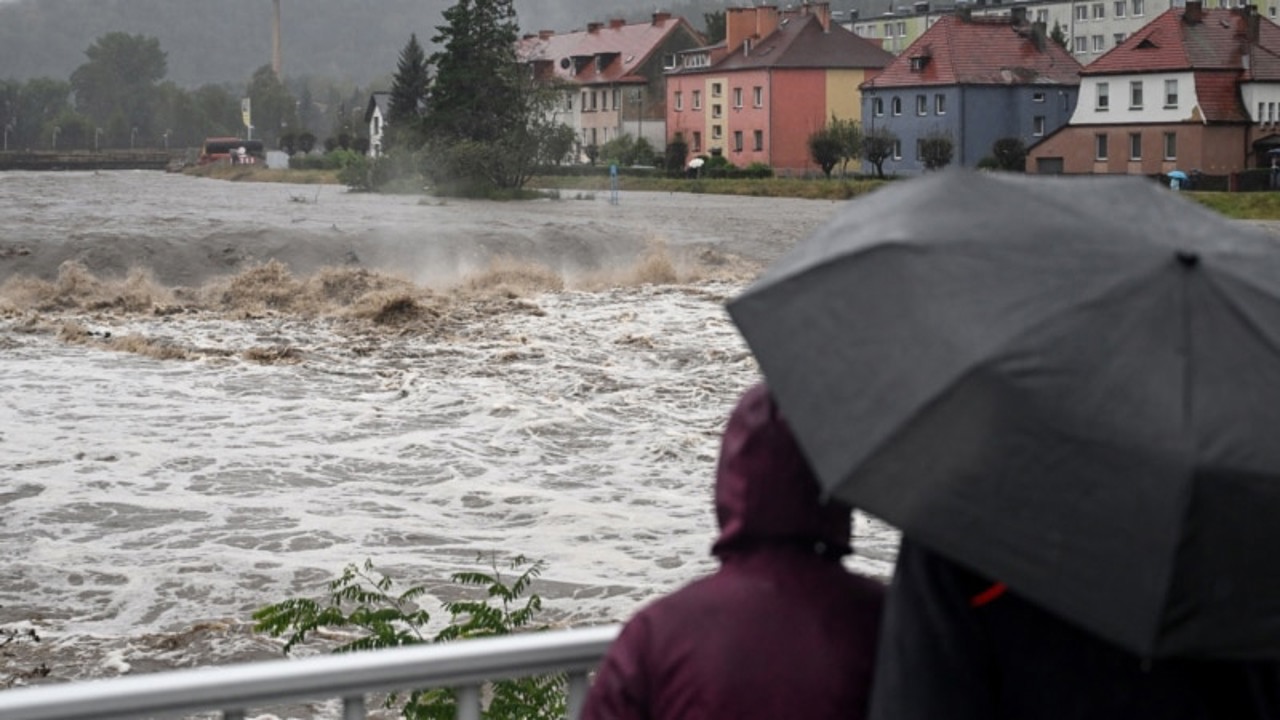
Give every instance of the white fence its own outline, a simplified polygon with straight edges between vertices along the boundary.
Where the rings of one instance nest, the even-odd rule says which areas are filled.
[[[192,713],[220,711],[225,720],[239,720],[249,710],[273,704],[306,700],[341,698],[344,720],[359,720],[365,717],[365,696],[370,693],[449,686],[458,690],[458,716],[462,720],[479,720],[481,710],[480,689],[485,681],[565,671],[569,676],[568,719],[577,720],[586,693],[588,677],[621,627],[611,626],[533,633],[363,652],[166,672],[94,681],[48,685],[0,691],[0,720],[133,720],[156,717],[170,718]]]

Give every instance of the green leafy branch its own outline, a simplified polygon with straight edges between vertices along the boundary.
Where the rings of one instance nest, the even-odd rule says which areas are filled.
[[[287,654],[321,628],[355,629],[359,637],[332,650],[336,653],[512,634],[517,631],[546,629],[532,624],[542,605],[541,597],[529,591],[545,564],[519,555],[509,562],[515,578],[503,575],[495,557],[489,557],[485,571],[462,571],[451,574],[453,584],[483,590],[483,598],[443,602],[443,607],[449,616],[449,623],[431,638],[424,634],[431,615],[417,603],[428,593],[421,584],[396,594],[393,579],[375,568],[370,559],[361,566],[347,565],[340,577],[330,581],[325,599],[292,598],[255,611],[256,629],[275,637],[288,636],[283,650]],[[490,687],[485,717],[494,720],[562,717],[565,710],[565,676],[559,673],[493,682]],[[456,711],[456,695],[451,687],[412,691],[403,706],[404,717],[427,720],[453,718]],[[389,707],[399,700],[395,694],[386,700]]]

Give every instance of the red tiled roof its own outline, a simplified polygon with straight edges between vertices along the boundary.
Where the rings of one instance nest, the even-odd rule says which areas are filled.
[[[583,30],[560,34],[529,35],[517,42],[517,57],[526,62],[550,62],[555,77],[573,83],[586,85],[600,83],[631,82],[648,82],[645,78],[633,74],[671,34],[682,28],[696,38],[701,36],[682,17],[662,17],[652,21],[629,24],[601,24],[596,30]],[[598,70],[594,59],[600,55],[606,63]]]
[[[876,87],[971,84],[976,85],[1045,84],[1078,85],[1081,66],[1072,55],[1052,40],[1042,39],[1037,43],[1028,26],[1017,26],[1010,17],[974,17],[966,19],[955,14],[941,17],[875,78],[864,83],[864,87]],[[912,70],[920,62],[924,63],[922,69]]]
[[[1238,89],[1239,69],[1228,71],[1197,71],[1194,76],[1197,98],[1203,119],[1210,122],[1249,122],[1250,118],[1242,103]]]
[[[678,70],[679,74],[715,73],[724,71],[765,68],[879,69],[887,66],[894,56],[877,45],[834,23],[824,32],[820,19],[813,15],[794,15],[784,18],[775,31],[764,37],[750,42],[749,46],[737,49],[712,66]]]
[[[1179,70],[1227,70],[1242,72],[1245,65],[1243,55],[1248,52],[1250,69],[1240,78],[1246,80],[1280,80],[1280,27],[1265,17],[1254,16],[1258,26],[1257,42],[1250,42],[1248,36],[1249,20],[1241,10],[1221,9],[1202,9],[1200,22],[1184,21],[1185,8],[1173,8],[1164,12],[1123,42],[1090,64],[1082,75],[1125,74]]]

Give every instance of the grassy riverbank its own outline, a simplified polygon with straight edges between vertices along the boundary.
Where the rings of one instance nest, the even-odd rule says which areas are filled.
[[[784,178],[749,179],[701,179],[643,178],[619,177],[619,190],[625,191],[674,192],[838,200],[848,199],[862,195],[892,181],[868,179],[806,179]],[[219,165],[185,168],[184,173],[221,180],[310,184],[340,184],[335,170],[274,170],[261,166]],[[1229,193],[1225,192],[1185,192],[1186,196],[1230,218],[1246,220],[1280,220],[1280,192]],[[534,177],[527,186],[531,189],[608,193],[610,180],[605,177],[548,177]]]

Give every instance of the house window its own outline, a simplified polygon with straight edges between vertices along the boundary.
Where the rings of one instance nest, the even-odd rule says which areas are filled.
[[[701,90],[692,90],[692,110],[700,110],[702,106],[701,95]]]
[[[584,90],[581,95],[581,104],[583,111],[588,110],[588,99],[587,101],[588,93]]]
[[[1074,7],[1075,11],[1075,19],[1078,21],[1088,21],[1088,5],[1080,4]]]
[[[1113,43],[1117,46],[1123,43],[1126,38],[1126,34],[1122,32],[1113,34]]]
[[[699,130],[692,133],[692,152],[701,152],[702,148],[702,134]]]
[[[1168,132],[1164,134],[1164,160],[1176,160],[1177,156],[1177,136],[1175,132]]]
[[[894,116],[900,116],[902,113],[902,101],[900,97],[893,97],[891,100],[891,114]]]
[[[884,110],[883,99],[879,97],[872,98],[872,112],[875,117],[882,117],[884,114]]]
[[[897,23],[897,33],[899,37],[906,37],[906,26],[905,21],[901,21]]]
[[[1032,96],[1032,101],[1035,103],[1044,103],[1046,99],[1046,94],[1043,92],[1034,92]]]
[[[717,98],[721,97],[722,93],[722,84],[717,82],[711,84],[711,95],[713,98]]]
[[[677,111],[683,111],[683,95],[682,91],[674,91],[674,109]]]
[[[763,151],[763,130],[755,130],[753,133],[753,149],[756,151]]]
[[[609,92],[606,90],[600,92],[600,96],[601,110],[608,110],[609,106]]]
[[[743,148],[743,131],[734,131],[733,136],[733,148],[735,152],[742,152]]]
[[[1088,52],[1088,38],[1084,36],[1073,37],[1073,51],[1077,54],[1082,54]]]
[[[1130,81],[1130,109],[1142,109],[1143,105],[1143,81]]]
[[[760,85],[753,87],[753,106],[758,108],[763,106],[763,89]]]
[[[934,111],[936,115],[942,115],[946,113],[946,107],[945,102],[946,96],[940,93],[934,95]]]
[[[922,138],[916,141],[915,159],[918,161],[922,160],[924,156],[924,139]]]
[[[719,102],[711,105],[711,114],[713,118],[718,118],[722,117],[722,106]]]
[[[1165,100],[1164,104],[1166,108],[1176,108],[1178,105],[1178,79],[1165,79]]]
[[[890,38],[894,37],[893,27],[893,23],[886,23],[884,33],[886,38]]]
[[[1258,105],[1258,109],[1256,117],[1256,122],[1265,123],[1266,118],[1265,113],[1265,103],[1259,100]]]
[[[1094,53],[1102,52],[1105,48],[1105,36],[1100,34],[1092,36],[1092,47]]]
[[[1114,3],[1114,15],[1118,18],[1123,18],[1126,14],[1127,4],[1126,0],[1116,0]]]
[[[592,127],[591,132],[591,140],[590,145],[597,145],[598,143],[597,129]]]
[[[1131,6],[1132,10],[1131,14],[1134,16],[1140,16],[1144,15],[1144,0],[1132,0],[1132,4]]]
[[[1101,20],[1105,19],[1105,3],[1100,2],[1092,4],[1092,18],[1095,20]]]
[[[743,108],[743,93],[742,88],[738,87],[733,88],[733,107],[738,108]]]
[[[614,89],[613,94],[612,106],[616,110],[620,108],[620,89]]]
[[[910,70],[913,72],[922,72],[928,62],[929,57],[922,56],[910,57]]]
[[[593,90],[590,94],[590,109],[595,112],[598,108],[598,99],[599,93]]]
[[[1047,23],[1049,18],[1049,13],[1047,9],[1040,9],[1036,10],[1035,21],[1041,23]]]
[[[928,105],[927,100],[927,96],[923,94],[918,94],[916,97],[916,114],[919,116],[923,116],[927,114]]]
[[[902,149],[901,140],[894,140],[893,145],[892,154],[893,160],[902,160]]]
[[[723,126],[718,124],[711,125],[711,140],[717,140],[722,139],[723,135]]]
[[[1104,82],[1097,83],[1097,88],[1096,111],[1105,111],[1109,109],[1109,84]]]
[[[1095,159],[1099,161],[1104,161],[1108,159],[1108,135],[1101,133],[1095,135]]]
[[[1129,138],[1129,159],[1133,161],[1138,161],[1142,159],[1142,137],[1140,133],[1130,133]]]
[[[1033,136],[1043,136],[1045,133],[1046,121],[1045,116],[1035,116],[1033,119]]]

